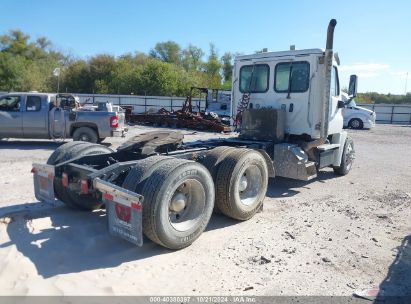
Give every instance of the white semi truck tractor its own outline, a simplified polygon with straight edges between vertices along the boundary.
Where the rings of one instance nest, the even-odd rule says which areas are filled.
[[[144,234],[155,243],[171,249],[179,249],[188,246],[199,237],[207,225],[214,210],[239,221],[248,220],[261,210],[266,193],[269,178],[279,176],[301,180],[314,179],[320,169],[331,167],[337,175],[345,175],[350,171],[355,154],[353,142],[343,129],[341,92],[338,74],[338,57],[333,54],[333,38],[336,20],[332,19],[328,26],[326,49],[313,49],[263,53],[237,57],[234,64],[232,117],[236,122],[239,133],[235,137],[185,142],[180,132],[156,131],[135,136],[114,151],[102,145],[79,142],[66,143],[53,152],[46,164],[33,164],[34,184],[36,196],[39,200],[60,200],[72,208],[89,210],[106,207],[109,233],[141,246]],[[350,99],[356,95],[357,77],[353,74],[350,78],[349,91]]]

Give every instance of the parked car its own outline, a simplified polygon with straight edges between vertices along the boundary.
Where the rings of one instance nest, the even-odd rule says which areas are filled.
[[[343,115],[344,127],[348,128],[357,129],[372,129],[375,125],[376,117],[376,113],[373,111],[356,105],[354,98],[345,107],[343,110]],[[344,93],[342,96],[343,102],[347,102],[349,99],[348,95]]]
[[[82,111],[79,107],[76,97],[70,94],[62,94],[34,93],[31,92],[27,93],[10,93],[0,96],[0,138],[32,138],[41,139],[64,138],[72,138],[77,141],[100,142],[107,137],[118,136],[124,136],[127,130],[124,126],[124,120],[125,116],[124,112],[118,112],[111,109],[104,109],[100,111]]]

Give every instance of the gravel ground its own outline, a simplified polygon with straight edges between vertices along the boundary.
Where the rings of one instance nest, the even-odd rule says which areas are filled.
[[[62,295],[109,295],[114,294],[145,295],[348,295],[378,286],[385,294],[411,295],[411,153],[411,126],[377,125],[372,131],[348,131],[354,140],[357,157],[351,172],[346,177],[336,177],[330,169],[322,171],[314,181],[303,182],[279,178],[271,179],[263,211],[247,222],[238,222],[219,215],[213,216],[205,232],[191,247],[178,251],[167,250],[147,240],[141,249],[108,235],[104,212],[85,213],[67,209],[59,203],[45,204],[37,202],[34,196],[30,171],[32,162],[45,162],[58,144],[46,141],[12,140],[0,142],[0,188],[0,291],[0,295]],[[188,140],[222,135],[184,131]],[[153,128],[132,127],[128,137]],[[125,139],[106,140],[116,148]]]

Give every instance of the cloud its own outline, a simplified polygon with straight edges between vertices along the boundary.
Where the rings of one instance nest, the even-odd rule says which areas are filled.
[[[359,77],[368,78],[374,77],[380,75],[380,71],[381,72],[385,71],[391,67],[387,64],[373,63],[369,64],[361,63],[355,63],[357,64],[348,65],[344,65],[339,67],[339,70],[344,73],[352,73],[358,75]]]
[[[405,79],[409,76],[406,74],[410,74],[406,71],[392,71],[391,70],[390,75],[395,76],[397,76],[402,79]]]

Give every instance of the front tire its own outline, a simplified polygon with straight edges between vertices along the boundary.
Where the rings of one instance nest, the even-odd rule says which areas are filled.
[[[349,127],[353,129],[363,129],[363,123],[361,119],[355,118],[353,119],[351,119],[349,123]]]
[[[347,137],[346,142],[345,142],[340,166],[334,166],[333,169],[335,174],[342,176],[347,175],[351,168],[355,157],[354,143],[352,139],[349,137]]]

